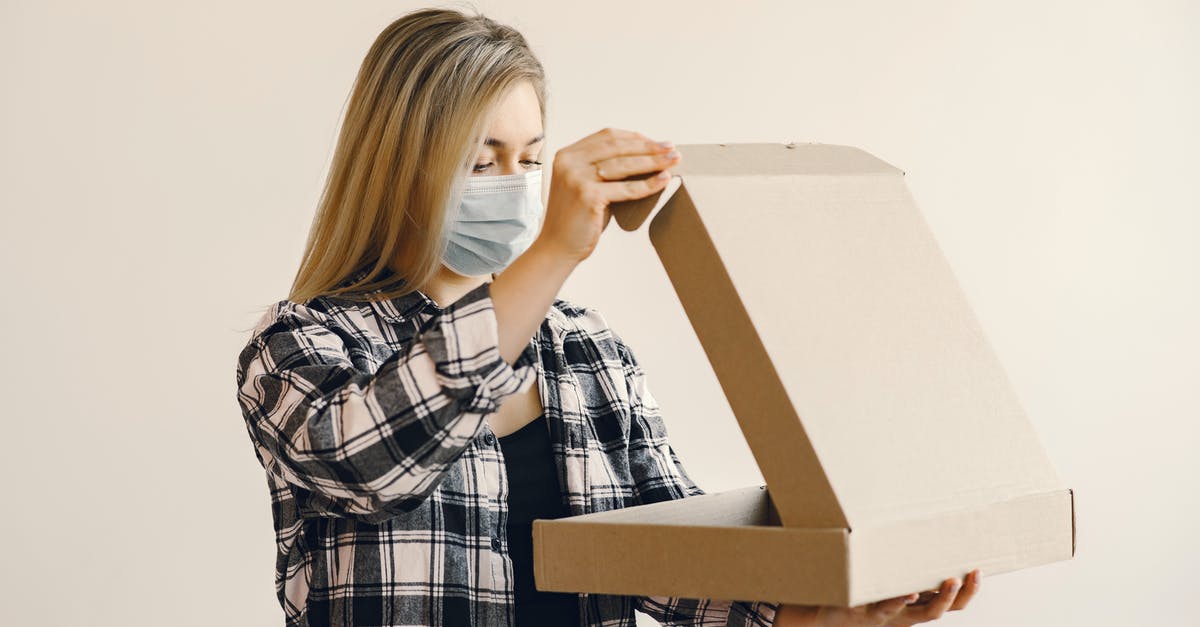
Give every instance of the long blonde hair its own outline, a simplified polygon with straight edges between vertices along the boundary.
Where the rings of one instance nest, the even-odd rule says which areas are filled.
[[[354,83],[329,173],[288,299],[299,304],[325,294],[359,301],[368,292],[379,290],[378,298],[392,298],[420,289],[438,272],[445,247],[443,233],[448,217],[447,204],[458,195],[494,110],[506,91],[522,81],[530,81],[536,91],[544,122],[546,97],[544,69],[519,31],[482,15],[441,8],[425,8],[404,15],[382,30],[364,58]]]

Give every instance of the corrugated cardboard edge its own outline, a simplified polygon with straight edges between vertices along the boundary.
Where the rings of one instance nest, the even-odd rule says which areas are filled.
[[[1076,527],[1076,508],[1075,504],[1074,491],[1073,489],[1069,489],[1071,496],[1071,517],[1072,539],[1071,556],[1074,557],[1076,553],[1077,532]]]
[[[621,229],[628,231],[635,231],[642,226],[660,203],[666,204],[680,185],[681,178],[674,174],[664,189],[639,199],[610,203],[609,209],[613,218]],[[640,177],[630,177],[622,180],[633,180]]]

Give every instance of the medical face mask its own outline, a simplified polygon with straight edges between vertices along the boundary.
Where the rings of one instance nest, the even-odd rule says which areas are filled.
[[[489,274],[503,270],[532,244],[539,230],[543,209],[541,199],[542,170],[538,169],[519,174],[486,176],[466,176],[459,206],[448,208],[447,242],[443,263],[459,274],[472,276]]]

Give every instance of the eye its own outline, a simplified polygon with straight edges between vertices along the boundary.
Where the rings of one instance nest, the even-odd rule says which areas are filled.
[[[482,164],[478,164],[474,165],[473,170],[474,172],[479,173],[484,171],[495,163],[492,162]],[[541,161],[531,160],[523,160],[519,162],[529,167],[535,165],[539,166],[543,164]]]

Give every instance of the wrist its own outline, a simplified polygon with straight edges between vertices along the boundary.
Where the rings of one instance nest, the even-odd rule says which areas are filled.
[[[539,260],[539,265],[547,266],[564,271],[568,275],[583,260],[569,253],[564,248],[538,236],[530,246],[525,253]]]

